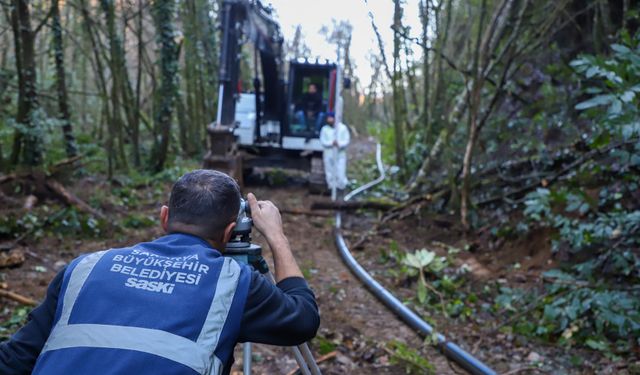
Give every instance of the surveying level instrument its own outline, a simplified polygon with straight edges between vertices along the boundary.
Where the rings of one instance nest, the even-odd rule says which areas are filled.
[[[238,216],[231,240],[227,244],[223,255],[250,266],[262,274],[275,284],[274,278],[270,271],[267,263],[262,256],[262,249],[259,245],[251,243],[251,231],[253,224],[251,217],[250,206],[246,200],[241,199],[240,208]],[[302,344],[292,348],[294,356],[303,375],[321,375],[320,370],[307,343]],[[251,342],[243,343],[243,375],[250,375],[251,371],[252,351]]]

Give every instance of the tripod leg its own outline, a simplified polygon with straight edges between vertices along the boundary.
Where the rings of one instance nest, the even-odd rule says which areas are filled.
[[[309,347],[307,343],[298,346],[311,371],[312,375],[321,375],[321,372]]]
[[[303,375],[321,375],[321,372],[309,348],[307,342],[303,344],[292,348],[297,362]],[[273,274],[270,272],[268,272],[268,279],[274,284],[276,283]]]
[[[303,375],[311,375],[307,364],[303,356],[298,347],[292,347],[294,355],[294,356]]]
[[[251,370],[252,350],[252,346],[250,342],[247,342],[243,344],[243,374],[246,375],[251,375]]]

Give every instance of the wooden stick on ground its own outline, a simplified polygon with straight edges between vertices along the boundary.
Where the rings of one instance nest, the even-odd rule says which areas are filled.
[[[316,359],[316,363],[318,364],[320,363],[336,357],[337,355],[337,351],[333,351],[331,352],[326,354]],[[291,371],[286,375],[292,375],[296,374],[299,370],[298,366]]]
[[[13,300],[24,305],[34,306],[38,306],[38,302],[28,297],[24,296],[21,295],[11,291],[5,290],[0,289],[0,297],[1,297]]]

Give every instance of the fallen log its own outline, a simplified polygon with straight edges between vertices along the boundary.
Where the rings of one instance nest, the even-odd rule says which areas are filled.
[[[60,172],[69,165],[71,165],[82,158],[84,156],[80,155],[76,155],[76,156],[62,160],[53,165],[49,168],[49,175],[55,175],[55,174]]]
[[[37,306],[38,302],[30,298],[11,291],[5,290],[0,289],[0,297],[6,298],[17,302],[24,305],[33,306]]]
[[[78,155],[71,158],[65,159],[57,163],[50,166],[46,172],[46,175],[52,176],[60,172],[69,165],[73,164],[82,158],[82,155]],[[10,182],[14,180],[19,180],[33,178],[35,174],[39,174],[43,172],[41,171],[39,172],[31,170],[31,171],[20,173],[13,173],[4,175],[0,175],[0,184],[6,183]]]
[[[280,213],[284,214],[295,215],[313,216],[324,217],[331,217],[334,215],[331,213],[317,212],[308,210],[294,209],[288,209],[284,208],[286,209],[280,209]]]
[[[318,201],[311,204],[311,210],[351,210],[364,209],[385,210],[389,210],[397,207],[399,205],[393,202],[371,201],[355,201],[351,202],[337,201]]]
[[[81,211],[87,213],[104,220],[106,219],[106,216],[100,212],[96,210],[67,190],[58,182],[52,179],[48,179],[46,182],[47,187],[61,200],[68,205],[76,207]]]

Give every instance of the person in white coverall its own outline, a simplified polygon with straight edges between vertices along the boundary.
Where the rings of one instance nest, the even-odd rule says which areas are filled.
[[[324,149],[323,154],[323,159],[325,171],[326,181],[329,188],[345,189],[348,182],[346,174],[347,158],[346,149],[350,142],[350,133],[348,127],[341,122],[335,124],[335,117],[334,113],[330,112],[326,116],[326,125],[323,126],[320,133],[320,140]]]

